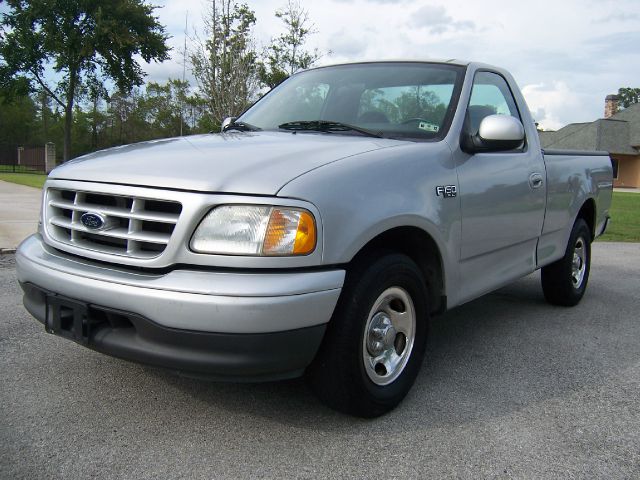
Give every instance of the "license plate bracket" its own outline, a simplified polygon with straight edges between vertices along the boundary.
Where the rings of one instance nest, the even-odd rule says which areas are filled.
[[[86,344],[89,342],[91,331],[91,322],[89,318],[89,308],[88,304],[80,302],[58,295],[46,295],[46,315],[45,328],[47,332],[71,339],[79,343]]]

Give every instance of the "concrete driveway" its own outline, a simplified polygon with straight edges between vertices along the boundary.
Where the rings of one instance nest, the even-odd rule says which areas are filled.
[[[194,380],[104,356],[49,334],[23,310],[11,255],[0,256],[0,478],[19,479],[123,478],[127,479],[358,478],[497,478],[542,479],[551,478],[640,479],[640,244],[596,243],[589,289],[581,304],[573,308],[552,307],[544,302],[537,273],[444,315],[433,322],[427,357],[413,389],[397,410],[370,422],[337,414],[320,404],[301,381],[260,384],[220,384]]]
[[[16,184],[0,180],[0,251],[14,250],[23,239],[37,230],[37,226],[40,207],[40,203],[42,191],[39,189]]]

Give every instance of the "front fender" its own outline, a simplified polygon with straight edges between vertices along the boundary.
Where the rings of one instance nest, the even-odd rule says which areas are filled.
[[[436,195],[436,186],[458,185],[456,172],[450,150],[445,143],[421,143],[408,142],[400,147],[358,155],[321,167],[291,181],[277,195],[308,200],[317,207],[322,217],[323,231],[323,264],[346,264],[368,243],[377,236],[393,228],[409,226],[419,228],[431,236],[440,250],[448,291],[453,291],[457,277],[457,260],[459,255],[460,225],[460,202],[458,197],[446,197]]]

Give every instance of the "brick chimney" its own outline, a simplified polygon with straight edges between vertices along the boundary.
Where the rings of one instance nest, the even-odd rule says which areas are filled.
[[[614,94],[606,95],[605,101],[604,118],[608,118],[612,116],[618,112],[618,96]]]

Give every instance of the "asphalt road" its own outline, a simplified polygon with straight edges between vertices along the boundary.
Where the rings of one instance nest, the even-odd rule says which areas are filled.
[[[640,478],[640,244],[595,244],[592,274],[587,295],[579,306],[569,309],[544,304],[537,273],[497,292],[452,311],[434,321],[427,358],[413,390],[397,410],[377,420],[366,421],[338,414],[319,404],[302,381],[252,385],[205,383],[107,357],[50,335],[24,311],[15,281],[12,256],[0,256],[0,478],[134,478],[551,478]]]

